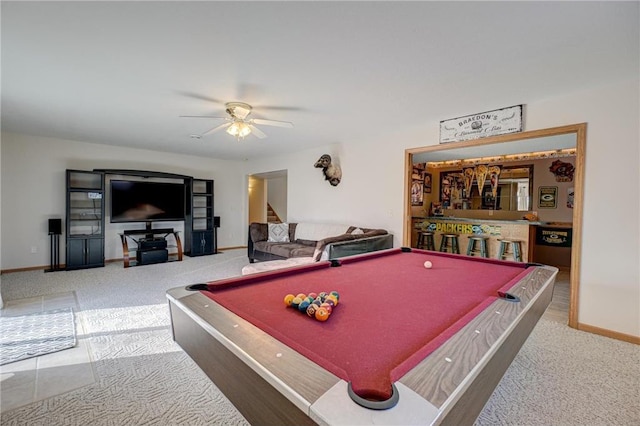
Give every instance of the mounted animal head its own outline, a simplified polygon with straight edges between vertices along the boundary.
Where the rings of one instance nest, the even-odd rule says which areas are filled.
[[[315,168],[322,168],[325,179],[329,181],[332,186],[336,186],[340,183],[342,175],[341,171],[340,166],[332,163],[331,155],[325,154],[318,159],[314,165]]]

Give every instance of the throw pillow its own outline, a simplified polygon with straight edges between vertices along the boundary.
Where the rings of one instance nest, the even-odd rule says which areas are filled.
[[[290,242],[289,237],[289,225],[286,223],[281,223],[277,224],[269,223],[268,226],[268,242]]]
[[[364,234],[364,231],[362,229],[358,228],[357,228],[350,233],[353,235],[359,235]]]

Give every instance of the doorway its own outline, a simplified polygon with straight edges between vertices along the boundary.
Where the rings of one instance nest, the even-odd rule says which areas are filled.
[[[248,176],[248,225],[253,222],[265,223],[269,221],[287,222],[287,185],[287,170],[280,170],[255,174]],[[276,219],[273,219],[275,213]]]
[[[468,141],[455,142],[405,150],[404,220],[403,227],[403,245],[411,246],[412,224],[411,203],[411,189],[413,163],[483,157],[563,149],[571,147],[576,148],[574,183],[574,206],[572,218],[573,228],[573,239],[571,247],[571,256],[569,294],[569,310],[568,325],[573,328],[578,328],[578,302],[579,286],[580,254],[582,235],[582,221],[585,153],[586,149],[586,123],[565,126],[503,135]]]

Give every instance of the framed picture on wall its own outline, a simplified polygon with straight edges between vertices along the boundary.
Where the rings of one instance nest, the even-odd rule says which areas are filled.
[[[430,173],[425,173],[424,176],[423,185],[424,193],[431,193],[432,191],[432,174]]]
[[[557,208],[557,198],[558,186],[540,186],[539,189],[538,208]]]
[[[424,198],[423,197],[423,179],[413,179],[411,187],[411,206],[422,206]]]
[[[459,170],[454,171],[444,172],[440,174],[440,200],[444,208],[449,208],[454,200],[461,198],[464,187],[464,183],[461,177],[463,172]]]

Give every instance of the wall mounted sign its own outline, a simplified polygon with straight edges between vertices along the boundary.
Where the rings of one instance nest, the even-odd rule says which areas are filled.
[[[482,224],[459,223],[441,222],[438,221],[434,222],[430,222],[424,221],[418,228],[433,232],[468,234],[478,234],[501,235],[501,227],[497,226]]]
[[[549,171],[554,174],[557,182],[572,182],[574,174],[575,168],[571,163],[560,161],[562,160],[555,160],[549,168]]]
[[[522,116],[523,104],[510,107],[441,121],[440,124],[440,143],[469,140],[522,131]]]
[[[538,208],[557,208],[557,197],[558,187],[552,186],[554,187],[546,186],[540,186],[539,191]]]
[[[555,228],[537,227],[536,234],[536,244],[545,246],[564,247],[571,247],[572,243],[572,228]]]

